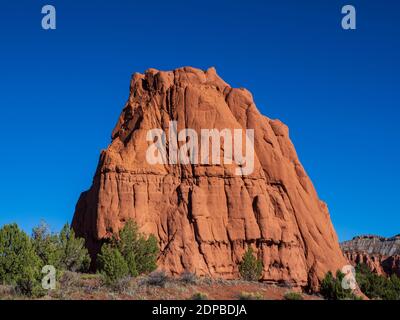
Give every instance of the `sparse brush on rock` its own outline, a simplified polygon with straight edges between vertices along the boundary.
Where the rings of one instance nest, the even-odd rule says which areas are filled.
[[[257,259],[254,255],[253,250],[250,246],[247,251],[245,253],[239,267],[239,271],[242,278],[243,279],[247,281],[256,281],[260,279],[262,272],[263,266],[261,261]]]
[[[165,286],[167,282],[168,278],[165,272],[163,271],[156,271],[151,273],[150,273],[147,278],[147,284],[154,286],[165,287]]]
[[[248,292],[241,292],[239,296],[239,299],[242,300],[261,300],[265,297],[264,296],[261,292],[256,292],[252,293]]]
[[[199,292],[195,293],[191,298],[191,300],[207,300],[208,298],[207,294]]]
[[[180,281],[185,284],[189,285],[190,284],[196,284],[197,282],[197,277],[195,273],[192,273],[188,271],[184,271],[181,275],[180,277]]]
[[[203,276],[199,278],[199,282],[204,285],[213,285],[214,281],[215,280],[208,276]]]
[[[297,292],[290,291],[286,293],[285,292],[284,299],[287,300],[303,300],[303,297],[301,293]]]

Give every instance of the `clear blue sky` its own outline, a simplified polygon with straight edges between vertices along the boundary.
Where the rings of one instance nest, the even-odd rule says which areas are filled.
[[[0,131],[1,137],[0,162],[0,224],[18,222],[26,231],[44,219],[57,231],[64,222],[71,221],[78,195],[90,186],[101,149],[108,145],[112,129],[127,98],[131,73],[152,67],[165,70],[187,65],[203,68],[215,66],[219,74],[231,85],[246,87],[251,91],[261,112],[272,118],[278,118],[290,126],[290,133],[301,160],[316,187],[321,198],[328,203],[334,225],[342,241],[362,232],[388,236],[400,233],[399,186],[400,142],[400,2],[392,0],[351,1],[291,0],[269,1],[204,1],[175,0],[167,1],[56,1],[17,0],[0,2]],[[357,31],[344,31],[341,27],[341,6],[352,3],[357,9]],[[41,7],[46,4],[54,4],[57,10],[57,31],[41,30]]]

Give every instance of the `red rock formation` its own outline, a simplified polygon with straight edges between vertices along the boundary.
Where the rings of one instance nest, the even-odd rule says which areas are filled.
[[[352,239],[348,241],[345,241],[340,244],[343,251],[350,252],[359,252],[377,255],[386,256],[400,255],[400,235],[395,236],[388,238],[383,237],[375,235],[360,235],[362,236],[357,236]]]
[[[390,275],[395,274],[400,277],[400,255],[395,255],[387,257],[382,263],[382,266],[386,274]]]
[[[370,270],[375,273],[379,275],[385,275],[385,273],[382,267],[382,258],[384,258],[380,255],[370,255],[366,253],[357,252],[345,252],[346,257],[353,266],[355,266],[359,264],[363,264],[367,265]]]
[[[98,167],[90,190],[81,194],[72,223],[77,235],[85,237],[91,254],[98,252],[101,241],[119,230],[127,219],[134,218],[143,232],[155,234],[158,238],[161,250],[159,266],[172,274],[178,274],[186,269],[201,275],[228,278],[238,278],[238,265],[247,247],[252,245],[264,265],[262,279],[271,282],[286,281],[294,285],[316,287],[327,271],[335,272],[347,263],[339,247],[338,240],[332,225],[326,204],[320,201],[312,184],[299,161],[288,134],[288,128],[278,120],[272,120],[259,113],[253,101],[251,93],[245,89],[232,88],[218,76],[213,68],[206,71],[185,67],[167,73],[152,69],[143,74],[133,74],[129,99],[112,134],[112,143],[101,155]],[[234,174],[235,165],[151,165],[146,160],[146,151],[149,144],[146,140],[147,130],[160,127],[167,132],[170,120],[178,121],[178,132],[183,128],[204,129],[247,128],[255,130],[255,168],[253,174],[246,176],[238,176]],[[221,146],[221,158],[224,151]]]
[[[341,243],[341,248],[345,255],[352,264],[355,265],[363,263],[367,265],[371,271],[381,275],[389,276],[393,274],[400,276],[400,235],[387,238],[375,235],[362,235],[353,238],[353,239]]]
[[[379,275],[389,276],[395,274],[400,277],[400,255],[386,256],[378,254],[371,254],[364,252],[355,252],[345,251],[345,256],[353,266],[360,264],[366,264],[371,271]]]

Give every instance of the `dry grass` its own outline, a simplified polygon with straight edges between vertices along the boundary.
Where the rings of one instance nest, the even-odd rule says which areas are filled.
[[[17,298],[17,292],[14,286],[6,285],[0,285],[0,299],[8,299]]]
[[[261,292],[241,292],[239,296],[239,300],[263,300],[264,298],[264,294]]]
[[[124,278],[116,284],[112,286],[107,286],[104,282],[101,275],[97,274],[82,274],[71,272],[64,272],[58,276],[57,289],[48,292],[46,296],[40,299],[75,300],[175,300],[201,299],[254,300],[268,299],[268,300],[293,298],[288,294],[287,288],[258,282],[251,282],[240,280],[233,280],[213,279],[206,277],[198,277],[192,274],[187,273],[177,278],[172,278],[160,273],[154,273],[150,275],[133,278]],[[7,286],[0,286],[0,299],[24,299],[24,297],[18,296],[13,287]],[[318,297],[303,295],[304,299],[318,299]]]

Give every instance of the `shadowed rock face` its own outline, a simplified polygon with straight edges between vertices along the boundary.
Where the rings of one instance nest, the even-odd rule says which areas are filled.
[[[294,285],[315,288],[328,270],[335,272],[347,263],[340,249],[337,237],[331,223],[327,207],[318,197],[313,185],[299,161],[288,134],[288,128],[278,120],[272,120],[259,113],[253,101],[251,93],[245,89],[232,88],[218,76],[213,68],[206,71],[188,67],[166,72],[150,69],[144,74],[134,74],[131,82],[129,99],[112,134],[112,143],[101,155],[91,189],[82,194],[78,202],[72,226],[78,235],[85,237],[89,250],[93,256],[98,252],[102,241],[118,231],[129,218],[134,219],[144,233],[152,233],[158,238],[161,251],[158,263],[161,268],[174,275],[187,270],[202,275],[227,278],[238,278],[238,265],[247,247],[252,246],[264,265],[262,279],[271,282],[289,282]],[[151,165],[146,160],[146,151],[150,143],[145,140],[148,129],[161,128],[167,132],[171,120],[177,121],[179,130],[190,127],[200,134],[200,129],[254,129],[254,170],[251,175],[241,176],[235,175],[236,164],[204,165]],[[224,151],[221,142],[221,159]]]

